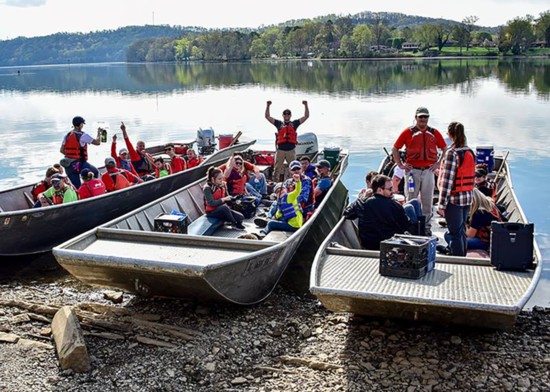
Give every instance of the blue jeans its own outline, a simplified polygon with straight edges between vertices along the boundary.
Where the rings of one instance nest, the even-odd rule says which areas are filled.
[[[267,195],[267,184],[265,176],[262,174],[260,174],[261,178],[257,179],[255,175],[252,175],[249,181],[248,182],[252,187],[254,189],[259,193],[263,195]]]
[[[408,218],[411,224],[416,224],[418,223],[418,217],[422,216],[422,212],[421,205],[418,199],[411,199],[410,201],[406,202],[403,206],[403,207]]]
[[[249,183],[246,183],[246,189],[250,195],[254,196],[256,199],[255,205],[258,206],[260,203],[262,199],[262,195]]]
[[[297,228],[295,228],[289,225],[286,221],[270,220],[267,225],[263,230],[267,235],[271,230],[288,231],[292,232],[297,230]]]
[[[471,206],[459,206],[449,203],[445,210],[445,215],[448,231],[445,235],[445,239],[449,245],[451,251],[451,255],[456,256],[465,256],[467,250],[466,227],[465,223]]]
[[[99,178],[99,172],[97,168],[89,163],[90,162],[84,161],[76,160],[67,167],[66,170],[67,175],[71,181],[72,184],[78,189],[81,185],[80,172],[86,168],[93,172],[95,178]]]
[[[488,250],[489,248],[489,243],[483,242],[480,238],[476,237],[472,237],[474,238],[467,238],[467,249],[473,249]]]

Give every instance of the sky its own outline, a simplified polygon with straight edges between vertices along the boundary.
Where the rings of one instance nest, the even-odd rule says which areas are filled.
[[[499,26],[516,17],[529,14],[537,17],[540,13],[550,9],[550,0],[465,0],[459,1],[381,0],[280,0],[272,1],[250,0],[210,0],[206,1],[158,0],[0,0],[0,40],[9,39],[21,36],[30,37],[47,35],[59,32],[86,32],[117,28],[131,25],[160,24],[217,28],[248,27],[252,28],[284,22],[293,19],[312,18],[329,14],[347,15],[365,11],[380,12],[395,12],[461,21],[465,17],[473,15],[479,18],[478,24],[482,26]]]

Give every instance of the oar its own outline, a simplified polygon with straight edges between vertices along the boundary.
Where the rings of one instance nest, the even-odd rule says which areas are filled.
[[[233,146],[238,140],[242,134],[242,133],[243,132],[239,131],[228,146],[229,147]]]
[[[497,173],[495,177],[495,179],[498,179],[500,175],[500,174],[503,169],[505,165],[505,163],[509,154],[509,151],[507,151],[503,159],[502,164],[501,164]]]

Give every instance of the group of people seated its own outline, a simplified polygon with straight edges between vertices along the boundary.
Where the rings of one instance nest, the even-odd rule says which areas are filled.
[[[67,203],[96,196],[117,190],[123,189],[146,181],[177,173],[196,166],[202,162],[202,158],[196,154],[194,150],[188,146],[179,146],[180,151],[184,157],[176,154],[176,146],[172,143],[165,145],[164,152],[170,158],[166,163],[161,156],[154,157],[146,151],[144,141],[137,141],[135,149],[128,136],[125,124],[121,122],[120,128],[122,132],[126,147],[120,149],[117,154],[117,135],[112,135],[111,156],[105,159],[105,172],[100,175],[99,170],[87,161],[87,144],[100,145],[101,136],[101,130],[99,130],[96,139],[82,131],[85,121],[82,117],[76,116],[73,120],[73,128],[63,139],[61,150],[65,157],[58,163],[47,169],[45,178],[33,187],[31,191],[34,207],[39,207]]]
[[[254,219],[254,224],[262,229],[257,234],[257,238],[263,238],[273,230],[294,232],[299,229],[322,201],[332,184],[330,174],[331,164],[326,160],[320,160],[316,165],[312,165],[309,157],[305,156],[288,164],[287,180],[277,183],[268,181],[257,165],[245,160],[241,154],[235,153],[227,162],[219,167],[210,167],[207,173],[207,180],[204,186],[204,196],[206,216],[223,220],[231,223],[232,228],[239,230],[245,230],[243,220],[255,216],[256,208],[262,204],[268,209],[267,213],[263,213]]]

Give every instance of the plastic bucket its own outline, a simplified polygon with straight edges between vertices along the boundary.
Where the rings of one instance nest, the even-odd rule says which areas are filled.
[[[405,196],[404,196],[400,194],[393,194],[393,199],[402,205],[404,204],[406,200],[405,201]]]
[[[220,150],[229,146],[233,139],[233,134],[220,134],[218,138],[219,140],[219,148]]]
[[[488,172],[490,173],[493,171],[494,165],[494,150],[493,146],[478,146],[476,149],[476,163],[479,164],[487,164],[488,168]]]
[[[331,164],[331,168],[334,168],[339,162],[339,158],[341,150],[341,148],[339,147],[326,147],[328,148],[324,148],[323,153],[324,159],[325,159]]]

